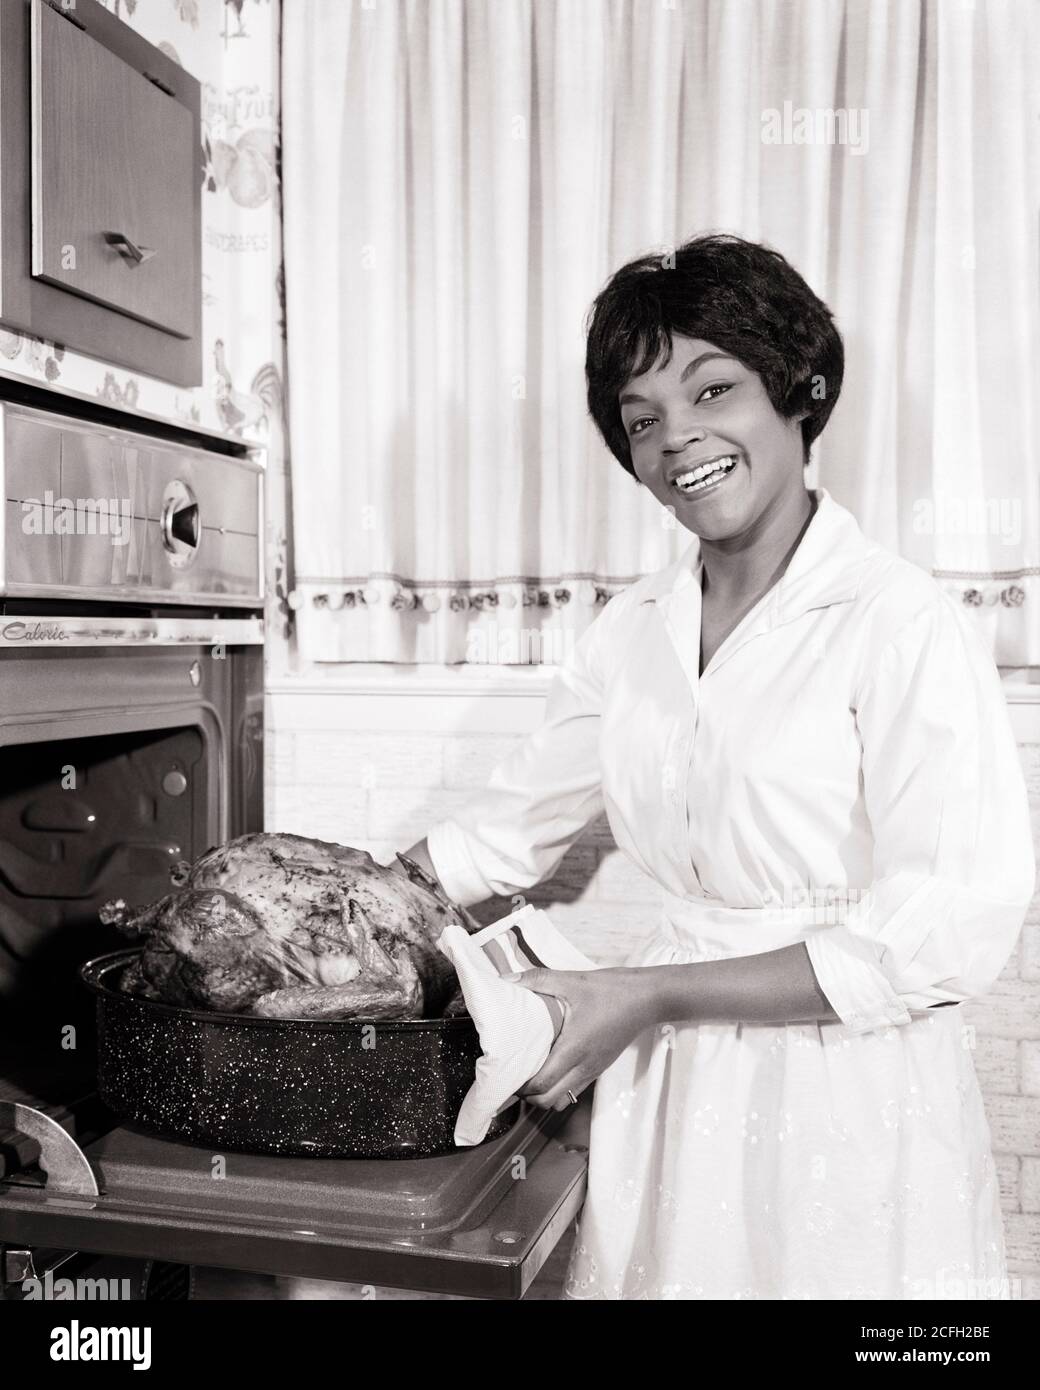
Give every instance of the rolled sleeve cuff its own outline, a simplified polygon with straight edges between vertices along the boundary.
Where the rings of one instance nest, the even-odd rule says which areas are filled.
[[[436,824],[426,832],[427,848],[438,879],[448,897],[461,907],[481,902],[493,895],[493,891],[475,865],[469,847],[466,834],[457,822],[449,819]]]
[[[869,943],[854,935],[846,926],[839,925],[809,936],[804,942],[820,988],[843,1024],[851,1033],[858,1034],[881,1028],[910,1023],[911,1014],[883,972]]]

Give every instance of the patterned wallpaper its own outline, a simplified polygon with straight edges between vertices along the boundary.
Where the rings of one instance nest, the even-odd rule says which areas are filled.
[[[282,419],[284,368],[284,287],[280,238],[278,82],[280,0],[99,0],[106,8],[187,70],[201,82],[204,183],[202,199],[203,385],[184,389],[0,327],[0,368],[36,383],[67,388],[128,411],[141,411],[266,445],[269,483],[267,502],[269,615],[275,651],[286,630],[287,610],[284,593],[287,476]]]

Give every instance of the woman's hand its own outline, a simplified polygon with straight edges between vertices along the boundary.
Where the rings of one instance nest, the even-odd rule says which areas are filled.
[[[540,994],[553,996],[561,1002],[564,1014],[561,1030],[542,1069],[519,1092],[535,1106],[547,1109],[564,1109],[571,1104],[568,1090],[576,1097],[593,1082],[642,1031],[658,1022],[657,1009],[656,971],[645,968],[608,968],[592,971],[576,972],[535,969],[508,978]]]

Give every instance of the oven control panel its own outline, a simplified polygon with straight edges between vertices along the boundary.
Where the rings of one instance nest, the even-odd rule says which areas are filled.
[[[256,607],[263,602],[263,468],[252,454],[239,457],[9,402],[0,402],[0,503],[4,512],[0,535],[0,595]]]

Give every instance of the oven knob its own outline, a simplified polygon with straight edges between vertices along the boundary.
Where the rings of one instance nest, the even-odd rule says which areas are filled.
[[[162,779],[162,787],[165,793],[172,797],[178,797],[186,791],[188,784],[186,776],[180,770],[169,770]]]
[[[196,557],[202,536],[199,504],[190,486],[180,479],[173,479],[166,486],[162,498],[160,527],[163,547],[170,565],[177,570],[189,567]]]
[[[191,504],[172,511],[169,521],[169,529],[172,540],[180,542],[185,545],[192,547],[197,546],[199,538],[199,509],[197,504]]]
[[[188,672],[190,682],[194,687],[198,687],[201,683],[202,677],[201,667],[198,661],[193,661]]]

